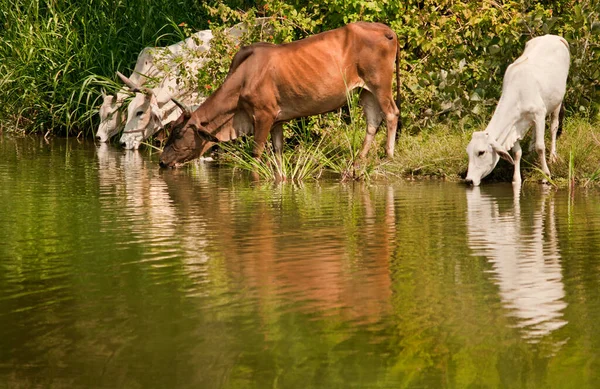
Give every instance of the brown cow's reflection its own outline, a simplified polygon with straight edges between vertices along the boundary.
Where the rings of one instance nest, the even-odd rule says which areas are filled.
[[[178,219],[186,218],[179,235],[196,241],[200,238],[208,242],[186,252],[186,262],[193,262],[209,253],[211,258],[224,258],[224,266],[231,284],[248,291],[259,299],[261,310],[275,302],[292,305],[297,309],[326,315],[331,314],[347,315],[353,319],[367,322],[376,321],[388,312],[391,292],[388,262],[395,246],[395,218],[393,187],[367,188],[360,186],[333,186],[326,188],[315,186],[296,188],[289,185],[276,186],[270,185],[246,187],[242,184],[227,184],[214,188],[216,178],[207,179],[176,171],[165,171],[162,176],[168,187],[172,202],[176,205]]]
[[[522,328],[524,337],[534,342],[566,324],[562,312],[566,306],[564,299],[565,293],[561,271],[561,260],[555,224],[554,199],[551,195],[545,194],[531,205],[531,197],[522,198],[517,187],[508,205],[505,200],[510,197],[497,198],[483,192],[477,187],[467,191],[468,215],[468,237],[469,245],[476,255],[481,255],[488,258],[493,267],[494,279],[499,288],[499,293],[504,305],[518,321],[517,326]],[[520,204],[527,200],[527,207]]]

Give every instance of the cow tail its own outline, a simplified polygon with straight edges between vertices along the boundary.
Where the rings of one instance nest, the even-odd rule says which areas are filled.
[[[396,70],[396,104],[399,112],[398,117],[397,131],[396,136],[398,137],[402,129],[401,114],[401,96],[400,91],[401,87],[400,72],[400,45],[398,41],[397,41],[396,64],[395,62]]]
[[[563,130],[563,122],[565,113],[564,100],[561,104],[561,106],[559,112],[559,122],[557,132],[557,137],[561,135]]]

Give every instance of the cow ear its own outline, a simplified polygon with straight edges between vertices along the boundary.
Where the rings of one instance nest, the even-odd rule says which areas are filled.
[[[509,162],[513,165],[515,164],[515,163],[512,157],[497,141],[493,140],[491,142],[491,146],[494,151],[503,159]]]

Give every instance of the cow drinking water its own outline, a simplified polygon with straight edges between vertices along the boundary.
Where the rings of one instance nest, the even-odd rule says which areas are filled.
[[[397,51],[398,46],[396,34],[387,26],[377,23],[358,22],[295,42],[278,45],[258,43],[242,48],[234,58],[224,83],[194,112],[175,100],[185,112],[173,123],[171,135],[161,155],[160,164],[164,167],[172,167],[200,156],[215,142],[229,141],[245,134],[254,134],[254,156],[260,157],[270,132],[275,152],[280,157],[283,146],[283,123],[292,119],[333,111],[346,104],[348,91],[362,87],[360,98],[366,117],[367,131],[360,154],[363,158],[368,151],[376,131],[384,117],[387,127],[387,156],[392,157],[394,153],[395,138],[399,112],[392,95],[392,80],[394,72],[394,61],[398,62]]]
[[[466,183],[478,186],[482,178],[490,174],[501,157],[514,165],[513,185],[521,185],[520,163],[522,152],[519,142],[526,134],[532,124],[536,126],[531,139],[539,156],[542,171],[550,178],[550,174],[545,157],[544,131],[546,115],[552,114],[551,127],[552,142],[551,147],[551,160],[556,159],[556,138],[559,126],[559,118],[567,80],[570,58],[568,43],[564,38],[552,34],[534,38],[527,42],[523,54],[507,68],[503,83],[502,94],[492,118],[485,131],[474,132],[467,148],[469,162]],[[509,149],[513,152],[514,158],[508,153]]]

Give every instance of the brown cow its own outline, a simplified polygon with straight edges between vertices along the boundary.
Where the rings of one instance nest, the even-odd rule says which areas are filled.
[[[367,121],[367,131],[360,154],[361,159],[366,155],[376,131],[385,114],[387,129],[387,156],[393,157],[399,111],[393,99],[392,90],[392,79],[394,71],[394,58],[398,62],[398,46],[396,34],[387,26],[379,23],[357,22],[295,42],[279,45],[257,43],[243,48],[235,55],[224,83],[193,113],[186,106],[180,105],[184,112],[174,123],[172,132],[159,161],[162,167],[171,167],[200,156],[216,142],[230,141],[241,135],[254,133],[254,156],[258,158],[262,154],[269,132],[277,156],[281,156],[283,144],[283,123],[292,119],[336,110],[347,102],[347,92],[357,88],[363,88],[360,97]]]

